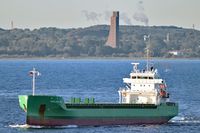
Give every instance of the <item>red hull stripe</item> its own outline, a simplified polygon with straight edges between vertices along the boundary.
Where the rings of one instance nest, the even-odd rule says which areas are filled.
[[[32,125],[49,126],[64,126],[71,125],[86,126],[90,126],[107,125],[127,125],[144,124],[160,124],[167,123],[169,120],[170,119],[166,117],[160,118],[146,118],[128,119],[37,119],[32,117],[28,117],[27,120],[27,124]]]

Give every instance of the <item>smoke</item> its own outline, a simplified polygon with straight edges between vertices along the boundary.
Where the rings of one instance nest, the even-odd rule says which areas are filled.
[[[143,2],[144,1],[140,1],[137,3],[137,7],[139,11],[144,11]]]
[[[120,14],[120,19],[124,21],[125,24],[131,25],[132,24],[131,20],[128,16],[127,13],[124,12]]]
[[[86,10],[83,10],[82,12],[85,16],[87,20],[87,21],[98,22],[99,22],[99,18],[101,17],[101,14],[94,12],[90,12]]]
[[[83,10],[82,12],[87,20],[87,21],[98,22],[101,20],[110,21],[110,19],[112,15],[112,11],[107,11],[107,10],[101,13],[99,13],[91,11]],[[126,24],[130,25],[132,24],[131,19],[127,14],[128,13],[122,12],[124,13],[121,13],[119,18]]]
[[[137,4],[137,10],[132,16],[132,18],[125,12],[120,13],[120,17],[119,18],[125,23],[123,24],[132,25],[132,21],[135,20],[139,22],[141,22],[145,24],[145,26],[148,26],[149,20],[149,19],[145,13],[145,10],[143,5],[143,1],[139,1]],[[112,16],[112,11],[108,11],[108,10],[105,11],[100,13],[86,10],[83,10],[82,12],[86,18],[88,22],[89,21],[92,21],[90,22],[96,23],[104,20],[105,21],[110,21],[110,17]]]
[[[138,11],[133,15],[133,19],[135,19],[136,21],[143,22],[147,27],[148,25],[149,19],[148,18],[146,14],[145,15],[145,11],[143,5],[143,1],[139,1],[137,5],[137,9]]]
[[[122,12],[124,13],[120,13],[120,18],[119,16],[120,20],[121,20],[126,24],[131,25],[132,24],[131,19],[127,14],[126,12]],[[103,16],[105,21],[110,21],[110,19],[112,15],[112,11],[105,11],[100,15]]]
[[[145,23],[146,26],[148,26],[148,22],[149,22],[148,18],[145,14],[140,12],[136,12],[133,16],[133,18],[137,21]]]
[[[111,16],[112,16],[112,11],[104,11],[103,13],[104,19],[105,21],[109,21]]]

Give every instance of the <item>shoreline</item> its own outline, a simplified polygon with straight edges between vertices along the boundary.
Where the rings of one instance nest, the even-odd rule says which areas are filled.
[[[7,57],[5,58],[0,58],[0,61],[5,60],[146,60],[146,58],[144,57],[138,58],[140,57],[70,57],[66,58],[60,57],[27,57],[19,58],[11,57]],[[200,60],[200,58],[171,58],[155,57],[151,57],[150,60]]]

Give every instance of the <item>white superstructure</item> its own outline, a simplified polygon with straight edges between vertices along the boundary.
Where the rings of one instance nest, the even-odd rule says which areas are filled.
[[[168,100],[169,95],[166,90],[166,84],[164,80],[160,78],[159,78],[157,70],[152,67],[151,68],[147,67],[147,70],[139,70],[138,67],[139,63],[132,63],[133,65],[133,70],[130,74],[130,78],[123,78],[123,82],[126,84],[126,88],[120,88],[119,92],[118,90],[119,96],[119,103],[136,104],[153,104],[157,105]]]

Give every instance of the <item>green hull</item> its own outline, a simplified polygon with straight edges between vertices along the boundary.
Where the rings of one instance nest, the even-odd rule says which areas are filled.
[[[21,95],[19,98],[19,103],[21,108],[26,112],[27,118],[26,123],[30,125],[58,126],[69,125],[121,125],[144,124],[160,124],[168,122],[172,118],[178,114],[178,105],[175,103],[166,103],[158,105],[148,104],[93,104],[74,104],[64,103],[63,97],[53,96],[34,96]]]

